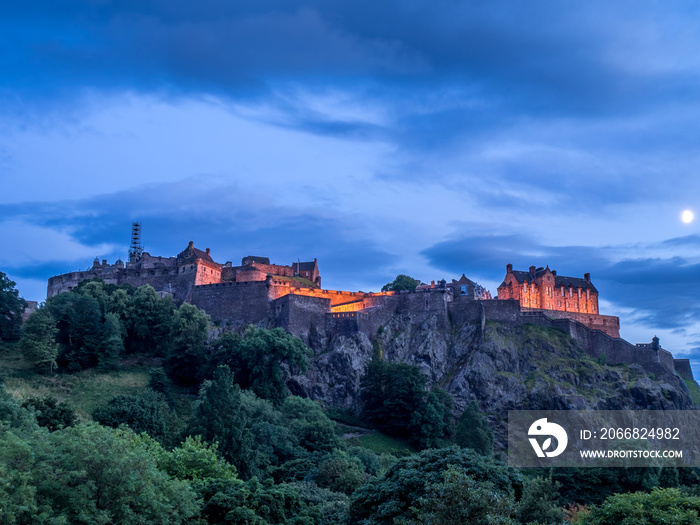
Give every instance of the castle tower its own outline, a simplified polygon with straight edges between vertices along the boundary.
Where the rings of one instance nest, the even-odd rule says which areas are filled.
[[[138,222],[132,222],[132,228],[131,243],[129,253],[129,262],[133,263],[138,261],[141,257],[143,253],[143,247],[141,243],[141,224]]]

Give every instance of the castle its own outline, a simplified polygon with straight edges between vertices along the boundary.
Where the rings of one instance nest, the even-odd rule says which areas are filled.
[[[512,264],[507,264],[505,279],[498,288],[498,300],[514,300],[518,302],[523,312],[545,311],[549,317],[573,319],[592,329],[597,329],[615,338],[619,338],[619,317],[600,315],[598,307],[598,291],[591,282],[590,274],[586,272],[582,278],[559,276],[556,271],[548,268],[530,266],[529,272],[513,270]]]
[[[281,327],[309,343],[313,340],[364,333],[370,339],[397,316],[406,316],[445,331],[461,323],[477,323],[483,333],[486,319],[514,325],[530,323],[561,329],[579,342],[588,354],[612,364],[638,363],[654,374],[677,374],[686,379],[693,379],[688,359],[676,359],[657,343],[633,345],[619,337],[619,318],[598,314],[598,293],[586,273],[583,279],[560,276],[548,268],[531,267],[529,272],[513,271],[511,263],[506,266],[506,275],[495,299],[482,287],[462,274],[461,279],[420,285],[412,292],[357,292],[322,289],[317,261],[292,263],[288,266],[271,264],[267,257],[245,256],[239,265],[215,263],[209,249],[202,251],[189,242],[188,246],[175,257],[157,257],[138,249],[131,249],[128,263],[118,260],[112,265],[96,259],[91,269],[51,277],[48,283],[47,298],[71,290],[81,281],[98,278],[109,284],[151,285],[161,296],[171,296],[177,305],[187,301],[206,311],[216,324],[238,327],[254,324]]]

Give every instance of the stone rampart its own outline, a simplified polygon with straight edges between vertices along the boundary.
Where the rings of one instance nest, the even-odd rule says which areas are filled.
[[[560,311],[556,310],[547,310],[523,308],[523,313],[536,313],[541,312],[546,316],[553,319],[568,319],[576,321],[584,325],[593,330],[600,330],[615,338],[619,338],[619,318],[614,316]]]
[[[238,325],[254,324],[263,321],[272,315],[271,302],[268,298],[268,287],[266,282],[227,282],[221,283],[197,286],[192,288],[190,302],[208,313],[214,322],[223,323],[232,323]]]
[[[300,295],[289,294],[276,299],[273,303],[273,308],[276,326],[282,327],[288,332],[301,338],[304,342],[308,344],[310,335],[314,329],[325,329],[326,323],[326,315],[330,313],[330,300],[322,297],[311,297]]]
[[[674,366],[677,372],[682,379],[689,380],[694,380],[693,373],[690,364],[689,359],[674,359]]]

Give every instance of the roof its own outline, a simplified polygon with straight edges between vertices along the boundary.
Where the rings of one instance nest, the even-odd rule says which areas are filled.
[[[300,271],[312,271],[315,269],[316,265],[316,261],[311,261],[313,262],[298,262],[292,263],[292,266],[295,270]]]
[[[205,261],[217,264],[206,251],[200,250],[194,247],[194,243],[190,241],[187,248],[180,253],[177,257],[179,259],[192,260],[197,259],[201,259]]]
[[[584,278],[580,278],[557,275],[555,273],[555,287],[559,287],[563,286],[566,288],[572,287],[576,289],[580,287],[583,289],[589,289],[594,292],[598,292],[593,284]],[[512,270],[513,275],[519,283],[532,283],[537,278],[541,277],[549,268],[536,268],[534,279],[530,272],[524,271]],[[500,286],[505,286],[505,280]]]
[[[262,264],[266,265],[270,265],[270,261],[268,257],[254,256],[250,255],[243,258],[241,264],[244,266],[254,263]]]
[[[589,289],[592,291],[597,292],[596,288],[594,287],[592,283],[583,278],[577,278],[573,277],[561,276],[557,275],[555,278],[555,286],[558,287],[564,286],[566,288],[572,287],[572,288],[576,289],[580,287],[585,290],[585,289]]]

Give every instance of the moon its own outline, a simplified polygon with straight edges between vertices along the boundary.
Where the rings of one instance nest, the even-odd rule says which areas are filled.
[[[686,224],[687,224],[691,223],[694,219],[694,213],[690,210],[684,210],[681,215],[682,222]]]

